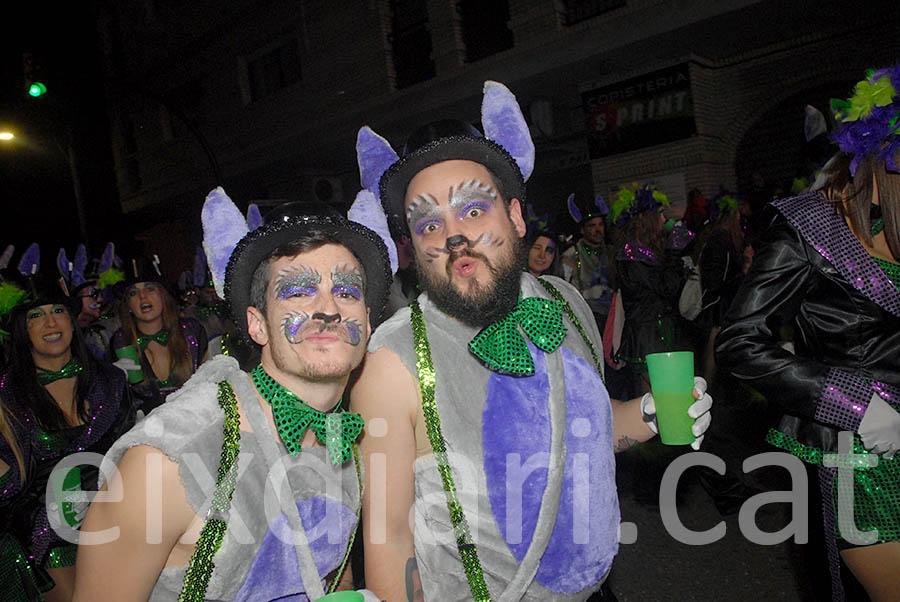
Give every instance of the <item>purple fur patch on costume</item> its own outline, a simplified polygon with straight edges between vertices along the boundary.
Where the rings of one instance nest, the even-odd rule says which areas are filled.
[[[552,591],[571,594],[595,584],[608,570],[617,551],[619,512],[615,481],[615,465],[612,449],[612,417],[606,390],[592,365],[566,348],[560,348],[566,375],[567,421],[565,470],[557,520],[536,576],[537,582]],[[495,521],[515,558],[522,562],[536,528],[541,501],[547,482],[546,458],[542,463],[540,454],[549,453],[550,424],[547,403],[549,388],[545,354],[529,343],[535,366],[535,376],[520,379],[493,373],[487,385],[487,399],[483,415],[484,464],[489,487],[489,497]],[[513,453],[519,454],[519,474],[527,473],[527,479],[511,475],[507,480],[507,464]],[[529,459],[543,466],[530,472],[526,470]],[[521,517],[516,516],[521,502]]]
[[[245,581],[235,597],[233,602],[267,602],[273,600],[307,601],[306,590],[300,576],[296,552],[291,541],[290,526],[285,515],[281,514],[272,522],[257,552]],[[310,545],[311,551],[320,575],[327,575],[339,566],[343,559],[351,531],[356,525],[356,514],[344,505],[320,496],[296,502]]]
[[[372,192],[377,198],[379,194],[379,182],[384,172],[400,158],[387,141],[367,126],[363,126],[358,133],[356,148],[360,175],[360,183],[363,188]]]
[[[525,180],[529,179],[534,167],[535,149],[530,131],[515,97],[505,85],[492,81],[486,81],[484,85],[484,94],[482,104],[482,123],[486,137],[502,146],[515,160]]]
[[[225,274],[229,259],[238,242],[248,233],[247,225],[244,217],[221,187],[216,187],[207,197],[201,212],[204,236],[203,247],[206,253],[208,263],[213,279],[216,291],[220,298],[225,298],[224,287]]]

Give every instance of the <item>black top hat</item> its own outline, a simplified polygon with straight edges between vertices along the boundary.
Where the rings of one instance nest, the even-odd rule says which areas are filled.
[[[438,163],[451,160],[468,160],[484,165],[499,179],[503,186],[507,201],[515,198],[524,204],[526,191],[525,180],[515,160],[502,146],[484,137],[470,124],[455,120],[440,120],[421,127],[411,134],[404,148],[404,155],[382,175],[379,185],[381,201],[389,221],[395,224],[406,224],[403,212],[404,203],[407,187],[415,175],[424,169]]]
[[[324,233],[348,248],[354,255],[364,270],[366,279],[365,300],[370,311],[371,323],[377,324],[385,305],[392,278],[385,244],[377,234],[363,225],[349,221],[336,212],[324,209],[316,215],[317,210],[306,203],[290,203],[275,209],[267,215],[264,224],[241,239],[230,256],[225,275],[225,296],[235,321],[243,333],[247,332],[246,308],[251,304],[250,289],[253,272],[274,250],[289,244],[299,237],[306,236],[319,232]]]

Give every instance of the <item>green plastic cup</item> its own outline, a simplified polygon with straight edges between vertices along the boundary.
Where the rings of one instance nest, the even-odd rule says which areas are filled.
[[[132,359],[136,364],[140,365],[140,359],[136,348],[132,345],[125,346],[115,349],[115,353],[119,359]],[[144,376],[142,370],[128,370],[126,371],[128,382],[132,384],[138,383],[144,380]]]
[[[692,443],[695,438],[691,430],[695,420],[688,415],[688,408],[696,401],[692,393],[694,386],[694,363],[693,353],[689,351],[648,354],[645,358],[648,368],[651,390],[656,406],[659,435],[662,443],[668,445],[683,445]]]
[[[363,602],[365,598],[363,595],[355,591],[341,591],[328,594],[318,599],[314,602]]]

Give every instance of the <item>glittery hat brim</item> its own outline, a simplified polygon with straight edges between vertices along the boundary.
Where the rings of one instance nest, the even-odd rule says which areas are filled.
[[[290,243],[297,238],[319,232],[330,236],[349,249],[360,263],[365,273],[366,281],[365,297],[372,325],[378,324],[385,305],[392,278],[385,244],[376,233],[361,224],[330,216],[304,216],[290,218],[261,226],[248,234],[238,243],[230,257],[225,276],[225,297],[232,315],[242,334],[246,337],[248,328],[245,312],[250,305],[250,287],[253,273],[259,265],[274,250]]]
[[[519,200],[520,204],[524,204],[526,191],[525,180],[514,158],[500,145],[486,138],[460,135],[442,138],[432,141],[405,155],[395,163],[382,175],[379,185],[381,202],[388,218],[405,224],[404,211],[404,203],[407,189],[410,182],[419,172],[435,164],[452,160],[469,160],[485,166],[502,182],[508,201],[514,198]]]

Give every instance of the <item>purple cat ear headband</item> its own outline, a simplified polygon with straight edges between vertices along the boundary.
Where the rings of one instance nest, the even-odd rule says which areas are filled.
[[[575,194],[571,193],[567,200],[567,206],[571,217],[578,225],[585,221],[597,217],[605,217],[610,211],[601,195],[596,196],[593,206],[588,208],[584,211],[581,210],[575,200]]]
[[[250,284],[253,273],[262,261],[275,249],[311,232],[322,232],[331,236],[351,251],[365,271],[366,283],[364,294],[372,322],[376,324],[384,307],[391,281],[391,274],[385,242],[374,231],[358,223],[335,216],[301,216],[264,223],[251,232],[246,220],[222,188],[218,187],[208,194],[201,213],[204,236],[203,245],[216,292],[227,301],[233,317],[243,335],[247,333],[246,309],[250,304]]]
[[[854,176],[859,163],[864,158],[877,156],[885,162],[886,169],[893,171],[900,171],[900,166],[896,160],[900,148],[900,64],[878,71],[868,70],[865,79],[856,84],[853,96],[847,100],[832,100],[832,107],[839,125],[830,136],[843,152],[855,155],[849,167]]]
[[[443,161],[458,159],[472,160],[489,168],[503,183],[509,197],[525,202],[525,183],[533,171],[535,152],[529,129],[514,95],[503,84],[487,80],[484,85],[481,114],[484,137],[472,135],[455,135],[433,141],[407,153],[401,159],[385,140],[366,127],[361,130],[357,145],[363,188],[372,191],[381,202],[388,219],[404,224],[403,212],[404,198],[409,181],[422,169]]]

